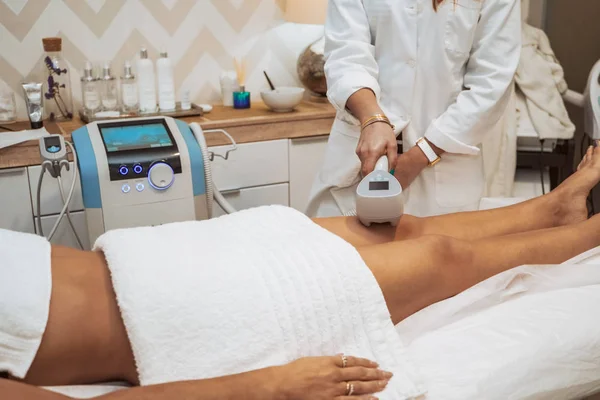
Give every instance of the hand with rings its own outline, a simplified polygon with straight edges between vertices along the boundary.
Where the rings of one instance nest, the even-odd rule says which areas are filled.
[[[276,384],[275,397],[287,400],[365,400],[378,399],[373,395],[384,390],[392,376],[392,373],[378,369],[378,364],[370,360],[340,354],[332,357],[309,357],[300,359],[286,365],[274,368],[273,372]]]

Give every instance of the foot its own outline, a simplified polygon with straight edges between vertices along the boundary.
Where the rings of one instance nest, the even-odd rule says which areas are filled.
[[[558,203],[558,225],[565,225],[577,223],[586,220],[588,216],[587,199],[591,190],[600,182],[600,146],[598,147],[590,147],[574,173],[556,188],[551,194],[555,196],[555,199]]]

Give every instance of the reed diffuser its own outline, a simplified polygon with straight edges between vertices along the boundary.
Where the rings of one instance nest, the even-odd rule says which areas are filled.
[[[239,91],[233,92],[233,107],[236,109],[247,109],[251,107],[250,93],[245,90],[246,66],[245,59],[242,59],[240,64],[235,57],[234,60],[234,65],[235,67],[239,85]]]

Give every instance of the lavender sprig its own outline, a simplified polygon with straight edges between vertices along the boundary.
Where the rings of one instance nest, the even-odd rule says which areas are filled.
[[[54,99],[58,109],[64,118],[71,119],[73,115],[68,109],[61,95],[60,88],[66,88],[66,85],[55,81],[53,75],[54,74],[59,75],[67,73],[67,69],[61,69],[55,66],[49,56],[44,57],[44,62],[49,72],[47,80],[48,86],[48,91],[44,95],[47,100]],[[53,119],[54,117],[54,113],[51,113],[50,118]]]

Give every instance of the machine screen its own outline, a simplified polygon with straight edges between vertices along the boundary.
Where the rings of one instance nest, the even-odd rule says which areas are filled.
[[[44,142],[46,150],[50,153],[56,153],[60,151],[61,149],[61,143],[59,138],[55,136],[47,138],[46,139],[45,137]]]
[[[382,190],[389,190],[389,181],[371,181],[373,182],[369,182],[369,190],[377,191]]]
[[[172,140],[166,126],[162,123],[154,123],[119,126],[113,126],[99,127],[107,152],[116,152],[132,150],[167,147],[173,146]]]

